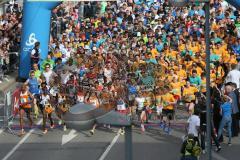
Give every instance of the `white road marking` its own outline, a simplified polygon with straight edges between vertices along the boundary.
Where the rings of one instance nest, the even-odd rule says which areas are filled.
[[[76,130],[73,129],[68,133],[70,134],[64,135],[62,137],[62,145],[63,145],[69,142],[78,135],[76,133]]]
[[[108,154],[111,149],[117,141],[120,136],[120,130],[119,128],[118,134],[115,136],[110,144],[104,152],[99,159],[100,160],[104,160]]]
[[[0,129],[0,134],[4,133],[3,132],[3,129]]]
[[[1,160],[6,160],[20,147],[28,138],[35,130],[36,129],[31,129],[19,142],[15,145],[13,149],[8,152],[8,154]],[[40,125],[42,123],[42,119],[38,121],[37,125]]]

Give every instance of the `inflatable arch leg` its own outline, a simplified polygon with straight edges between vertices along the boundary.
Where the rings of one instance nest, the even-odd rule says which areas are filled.
[[[59,2],[31,2],[27,0],[24,0],[23,9],[23,20],[22,24],[23,24],[21,41],[20,62],[19,69],[19,73],[18,75],[20,79],[27,79],[28,77],[29,72],[31,68],[30,63],[30,51],[33,47],[35,42],[38,41],[41,43],[40,46],[40,57],[44,59],[47,57],[48,51],[48,46],[50,34],[51,10],[61,3]]]

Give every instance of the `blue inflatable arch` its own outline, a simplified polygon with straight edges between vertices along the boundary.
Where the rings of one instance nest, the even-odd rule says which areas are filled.
[[[52,9],[59,5],[61,2],[61,0],[47,0],[44,2],[24,0],[23,13],[23,27],[21,41],[21,48],[20,59],[19,72],[18,76],[22,79],[27,79],[28,77],[29,72],[31,68],[30,59],[30,51],[33,47],[35,42],[39,41],[41,43],[40,48],[41,52],[40,53],[40,58],[44,59],[47,57],[48,51],[48,46],[50,35],[50,29],[51,13]],[[240,0],[227,0],[227,2],[228,2],[239,10],[240,10]]]

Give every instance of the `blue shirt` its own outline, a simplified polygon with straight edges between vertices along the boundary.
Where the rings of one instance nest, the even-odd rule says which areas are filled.
[[[232,111],[231,103],[230,102],[226,102],[221,105],[222,112],[222,116],[225,117],[231,117]]]
[[[28,80],[28,84],[30,93],[35,94],[39,94],[40,92],[39,88],[37,87],[39,86],[38,79],[36,78],[29,78]]]
[[[156,43],[156,48],[158,52],[161,52],[162,51],[164,47],[163,43]]]
[[[200,76],[196,76],[198,77],[190,77],[189,80],[191,84],[197,85],[201,85],[201,80]]]
[[[131,85],[130,86],[129,84],[128,89],[129,94],[137,94],[137,88],[135,86]]]

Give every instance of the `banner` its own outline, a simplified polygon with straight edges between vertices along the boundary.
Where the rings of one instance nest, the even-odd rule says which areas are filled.
[[[12,107],[12,115],[15,116],[18,114],[19,108],[19,104],[20,92],[20,88],[17,88],[12,94],[12,102],[13,100]]]

